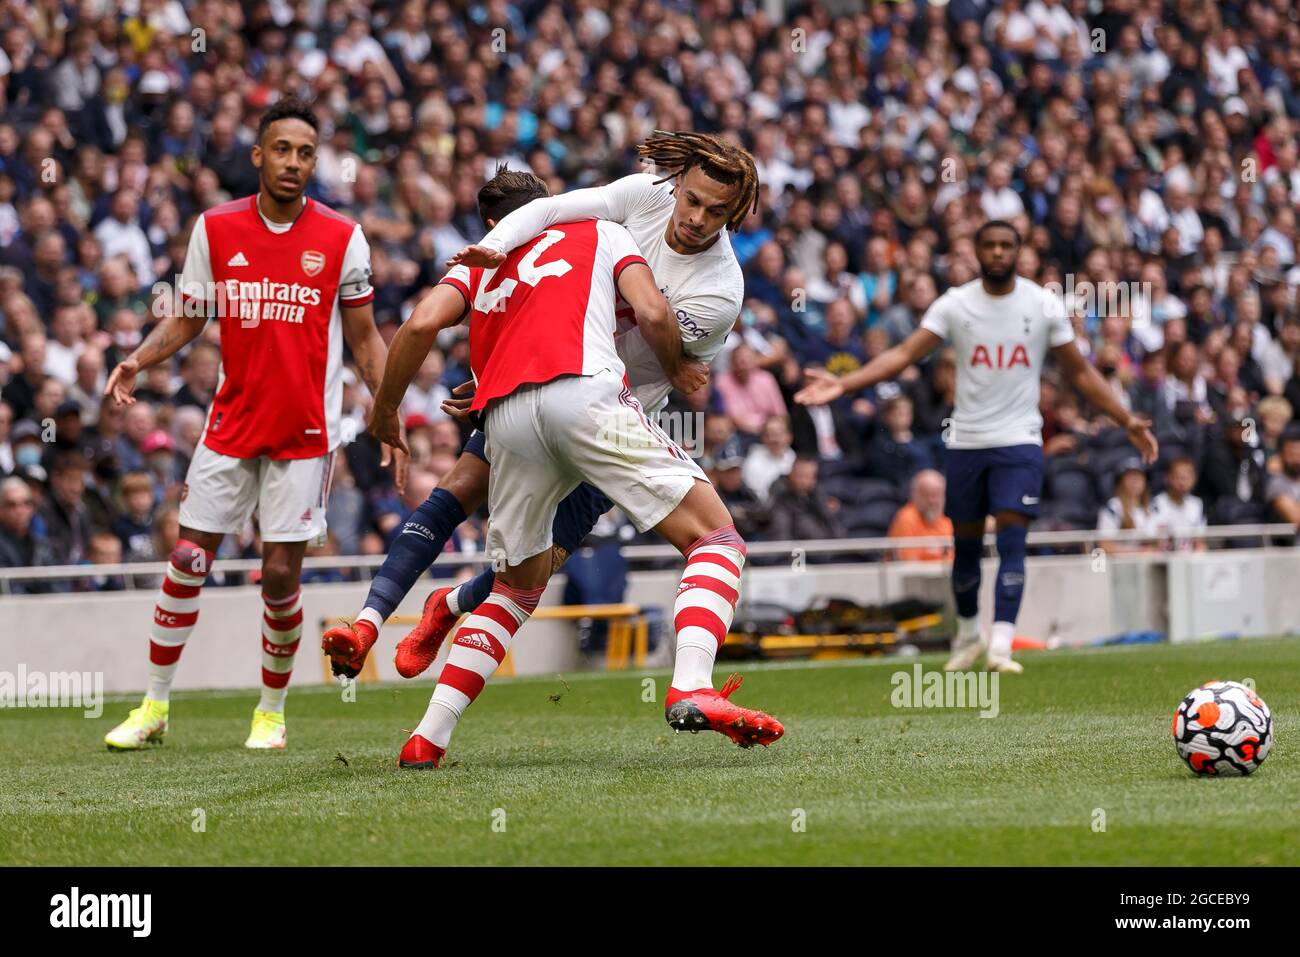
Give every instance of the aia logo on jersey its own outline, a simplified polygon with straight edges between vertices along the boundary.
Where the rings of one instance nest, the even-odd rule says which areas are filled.
[[[689,580],[684,580],[679,583],[677,594],[679,597],[682,593],[691,588],[697,587],[697,582]]]
[[[324,267],[326,259],[323,253],[313,250],[303,251],[300,262],[303,270],[308,277],[313,277],[320,273]]]
[[[994,352],[984,345],[978,345],[974,348],[970,364],[972,368],[983,365],[992,369],[1010,369],[1022,364],[1026,368],[1030,368],[1030,363],[1027,352],[1024,346],[1020,344],[1015,345],[1014,349],[1009,350],[1002,344],[998,344]]]

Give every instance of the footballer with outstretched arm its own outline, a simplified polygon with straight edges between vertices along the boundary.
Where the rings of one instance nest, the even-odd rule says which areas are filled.
[[[752,158],[746,151],[716,137],[702,134],[657,132],[638,149],[668,175],[635,174],[605,186],[548,197],[539,182],[532,201],[496,221],[487,211],[501,207],[492,183],[480,195],[480,211],[492,232],[454,257],[449,265],[492,269],[501,265],[508,253],[555,223],[592,217],[621,223],[634,238],[672,309],[682,339],[683,361],[672,374],[667,374],[639,331],[625,302],[618,305],[617,348],[633,392],[651,419],[663,406],[671,389],[696,387],[736,322],[743,297],[743,276],[729,241],[728,228],[735,229],[756,205],[758,182]],[[405,524],[354,622],[328,629],[321,643],[337,674],[356,675],[375,641],[379,627],[439,555],[455,527],[486,501],[489,469],[481,433],[474,434],[455,467]],[[491,592],[495,577],[490,569],[457,588],[439,588],[427,598],[420,624],[399,644],[396,659],[398,673],[410,678],[427,670],[456,619],[477,607]],[[557,568],[613,503],[585,483],[560,504],[555,521],[553,562]],[[433,341],[427,309],[418,309],[398,335],[420,336],[426,353]],[[675,681],[690,685],[701,678],[680,674]]]

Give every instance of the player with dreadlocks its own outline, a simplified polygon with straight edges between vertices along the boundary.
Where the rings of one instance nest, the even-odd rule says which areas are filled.
[[[637,151],[662,172],[629,175],[608,185],[535,198],[506,215],[490,216],[479,203],[490,231],[482,241],[455,254],[447,265],[490,269],[502,265],[508,253],[556,224],[594,218],[621,223],[632,235],[674,313],[681,333],[683,356],[680,377],[701,379],[736,322],[743,298],[743,277],[728,236],[758,204],[758,178],[749,152],[714,135],[656,131]],[[379,628],[441,552],[455,527],[483,504],[487,496],[489,471],[482,433],[474,433],[455,467],[405,524],[355,621],[329,629],[321,642],[337,674],[358,674]],[[744,712],[713,689],[712,672],[715,654],[726,634],[703,628],[679,629],[679,647],[667,708],[670,722],[699,731],[698,713],[705,716],[712,730],[721,730]],[[444,639],[461,615],[471,612],[490,595],[496,577],[491,569],[457,587],[437,589],[426,599],[421,621],[398,646],[395,664],[403,677],[415,677],[432,664]],[[617,346],[633,393],[651,420],[663,407],[675,383],[669,382],[658,359],[636,327],[631,308],[619,301]],[[553,567],[558,568],[613,503],[591,486],[581,485],[559,506],[554,525]],[[679,595],[673,617],[692,617],[694,601],[688,591]]]

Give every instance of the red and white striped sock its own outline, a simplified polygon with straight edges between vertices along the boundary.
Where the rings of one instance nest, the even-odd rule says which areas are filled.
[[[294,660],[301,636],[303,617],[300,588],[289,595],[281,598],[271,598],[263,593],[264,613],[262,621],[262,691],[258,710],[278,712],[283,711]]]
[[[545,588],[515,589],[497,579],[487,599],[461,622],[452,639],[452,645],[425,715],[415,731],[439,747],[445,749],[456,724],[468,706],[475,700],[506,655],[519,628],[535,610]]]
[[[150,635],[150,661],[146,696],[154,701],[169,702],[170,690],[182,651],[197,621],[199,595],[206,576],[211,571],[214,553],[182,538],[176,544],[170,556],[167,571],[157,599]]]
[[[746,553],[744,542],[731,524],[703,536],[685,551],[687,561],[679,587],[674,608],[674,626],[676,633],[676,653],[672,687],[680,692],[712,687],[712,672],[717,651],[724,641],[734,615]]]

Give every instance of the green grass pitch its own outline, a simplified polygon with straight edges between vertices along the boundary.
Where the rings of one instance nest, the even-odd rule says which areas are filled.
[[[742,751],[717,734],[674,735],[663,721],[661,704],[642,702],[644,675],[627,673],[505,680],[494,683],[463,719],[442,771],[398,772],[394,757],[426,704],[430,682],[359,687],[355,703],[345,703],[338,689],[297,689],[288,698],[289,750],[254,754],[242,748],[256,694],[179,694],[166,744],[142,753],[110,754],[100,739],[133,703],[111,700],[97,721],[68,709],[0,712],[0,864],[126,865],[137,864],[660,864],[1065,864],[1294,865],[1300,862],[1300,769],[1293,744],[1300,707],[1300,638],[1283,639],[1025,654],[1026,674],[1001,679],[1001,715],[981,720],[974,711],[902,710],[890,706],[891,674],[913,660],[881,660],[749,667],[737,701],[769,710],[786,722],[787,736],[768,750]],[[1213,678],[1253,679],[1275,715],[1275,749],[1258,773],[1246,779],[1196,780],[1177,757],[1169,734],[1172,711],[1188,689]],[[652,672],[659,703],[669,676]]]

